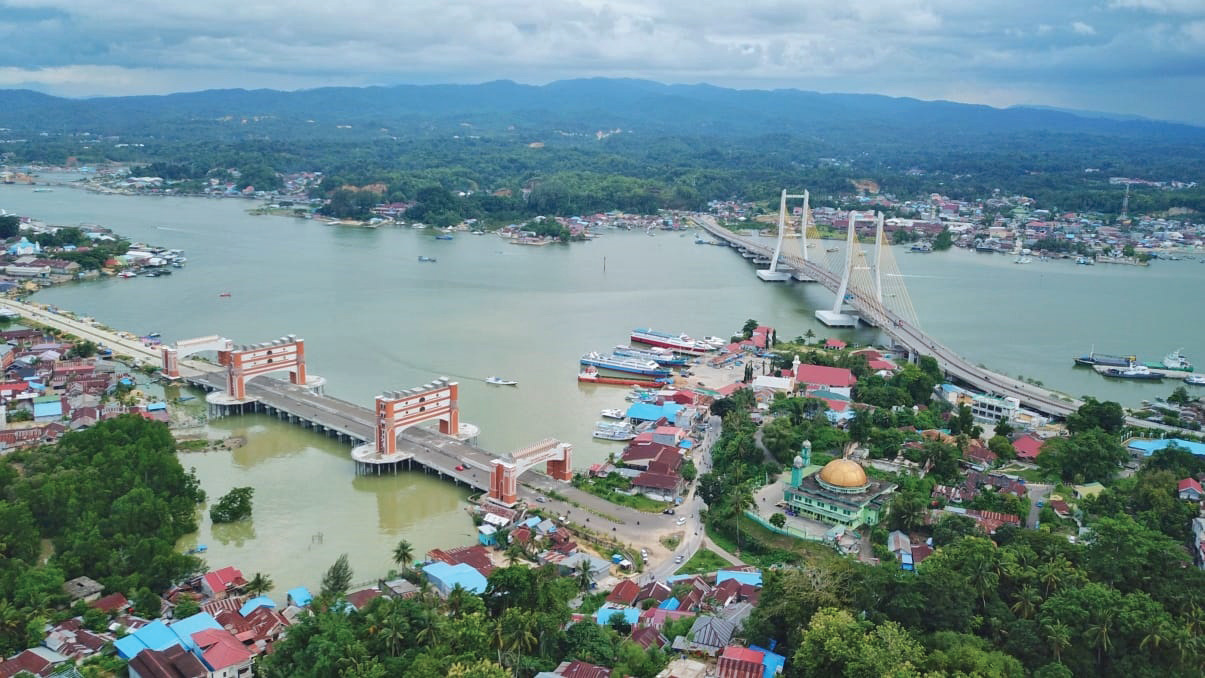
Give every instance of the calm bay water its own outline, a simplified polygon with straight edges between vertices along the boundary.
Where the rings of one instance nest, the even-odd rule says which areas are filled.
[[[694,245],[693,235],[608,232],[599,240],[567,246],[519,247],[492,236],[457,235],[454,241],[438,241],[425,231],[331,227],[314,221],[247,215],[252,203],[238,200],[109,196],[65,189],[35,194],[29,187],[1,186],[0,207],[57,224],[98,223],[132,239],[185,250],[190,263],[169,278],[109,279],[47,289],[36,298],[133,332],[162,331],[164,342],[217,333],[247,344],[293,333],[306,339],[309,370],[328,378],[328,393],[367,405],[379,391],[419,385],[441,374],[460,380],[462,417],[482,427],[481,445],[503,453],[550,436],[574,443],[576,466],[597,462],[619,446],[592,441],[590,431],[600,409],[623,406],[624,388],[579,385],[575,380],[579,355],[625,342],[631,327],[646,326],[696,335],[730,335],[749,317],[774,326],[785,339],[808,331],[860,342],[878,341],[875,330],[828,330],[813,320],[813,309],[831,305],[831,294],[815,285],[760,283],[744,260],[726,248]],[[974,360],[1011,375],[1023,374],[1075,395],[1093,394],[1130,403],[1169,392],[1172,386],[1108,382],[1089,371],[1072,369],[1070,359],[1094,346],[1104,352],[1136,352],[1151,361],[1178,347],[1205,364],[1205,318],[1198,300],[1205,287],[1205,264],[1163,261],[1148,269],[1049,262],[1015,265],[1010,257],[963,252],[917,255],[896,253],[924,328]],[[397,538],[407,537],[420,549],[469,543],[473,537],[460,490],[418,474],[356,479],[344,445],[265,417],[213,422],[214,431],[246,434],[248,445],[235,451],[181,455],[186,466],[194,466],[212,499],[238,484],[257,488],[252,524],[214,530],[206,523],[196,540],[209,546],[208,562],[272,574],[279,588],[316,583],[322,571],[340,552],[349,552],[358,578],[370,579],[388,569],[388,555]],[[519,388],[490,387],[482,381],[489,374],[519,380]],[[420,255],[438,258],[435,264],[417,262]]]

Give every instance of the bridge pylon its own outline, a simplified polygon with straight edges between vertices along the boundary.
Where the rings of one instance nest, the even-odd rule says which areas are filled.
[[[787,216],[787,199],[803,198],[805,202],[804,206],[803,227],[801,231],[801,236],[806,242],[806,222],[808,199],[808,194],[807,190],[802,194],[789,194],[785,188],[781,193],[776,246],[768,268],[759,270],[755,273],[763,282],[786,282],[792,279],[792,272],[780,267]],[[804,258],[807,258],[805,242]]]
[[[820,309],[815,312],[815,317],[828,327],[856,327],[858,323],[858,317],[844,312],[844,306],[848,290],[853,264],[854,255],[857,242],[855,228],[855,213],[851,210],[849,214],[845,256],[842,275],[832,309]]]

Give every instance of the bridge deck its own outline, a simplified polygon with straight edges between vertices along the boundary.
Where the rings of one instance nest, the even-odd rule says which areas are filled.
[[[863,317],[913,354],[933,356],[946,374],[982,392],[997,396],[1015,397],[1026,407],[1049,415],[1064,416],[1078,409],[1082,402],[992,371],[974,364],[927,334],[878,301],[867,291],[857,289],[851,286],[848,291],[852,298],[849,302]],[[815,262],[797,257],[782,255],[781,259],[798,275],[809,277],[835,294],[840,285],[840,276]],[[773,248],[735,233],[718,225],[711,217],[705,217],[696,222],[713,237],[749,252],[773,256]],[[1164,424],[1130,417],[1126,420],[1129,425],[1162,430],[1177,430]]]

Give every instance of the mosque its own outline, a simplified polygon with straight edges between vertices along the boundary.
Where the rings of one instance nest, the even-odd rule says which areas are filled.
[[[810,441],[804,441],[800,456],[795,457],[790,480],[784,492],[784,499],[790,511],[807,518],[852,529],[865,525],[874,526],[885,516],[887,499],[896,488],[894,484],[870,479],[860,464],[848,459],[834,459],[821,468],[810,464],[811,450]]]

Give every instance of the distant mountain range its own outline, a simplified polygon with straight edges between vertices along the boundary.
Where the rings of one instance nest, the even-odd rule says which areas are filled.
[[[1086,135],[1179,144],[1205,145],[1205,128],[1182,124],[1034,107],[993,108],[988,106],[860,94],[826,94],[795,90],[740,90],[704,85],[669,85],[633,79],[574,79],[534,87],[503,80],[473,85],[406,85],[389,87],[325,88],[290,92],[234,89],[152,96],[64,99],[27,90],[0,90],[0,126],[21,133],[81,133],[169,139],[246,139],[414,137],[451,134],[520,136],[534,139],[557,133],[591,135],[598,131],[620,129],[640,135],[650,134],[695,137],[742,137],[782,133],[831,142],[849,140],[963,144],[1018,135]]]

